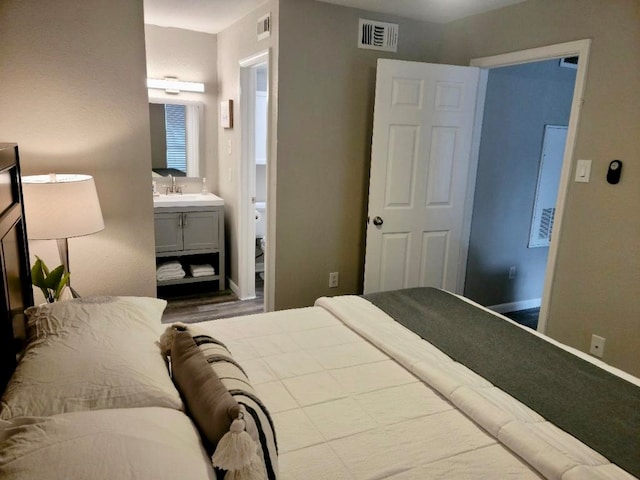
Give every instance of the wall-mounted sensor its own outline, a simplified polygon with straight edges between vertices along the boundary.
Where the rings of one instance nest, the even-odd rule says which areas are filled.
[[[619,183],[621,175],[622,165],[622,160],[612,160],[609,165],[606,178],[608,183],[615,184]]]

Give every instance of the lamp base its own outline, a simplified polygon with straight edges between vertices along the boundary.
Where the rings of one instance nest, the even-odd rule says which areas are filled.
[[[69,273],[69,268],[68,245],[68,238],[63,238],[61,239],[57,239],[57,243],[60,259],[64,269],[64,273]],[[71,286],[69,278],[67,285],[71,293],[73,298],[81,298],[77,291]]]

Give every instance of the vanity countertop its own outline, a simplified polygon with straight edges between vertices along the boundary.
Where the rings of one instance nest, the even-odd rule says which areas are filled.
[[[223,206],[225,201],[221,198],[211,193],[186,193],[184,194],[166,194],[154,195],[153,200],[154,204],[154,208],[179,207],[212,206]]]

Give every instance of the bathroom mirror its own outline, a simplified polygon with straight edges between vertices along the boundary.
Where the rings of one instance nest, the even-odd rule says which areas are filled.
[[[204,170],[204,135],[202,134],[204,122],[204,103],[180,100],[162,99],[149,99],[149,105],[152,163],[152,176],[169,176],[199,177]]]

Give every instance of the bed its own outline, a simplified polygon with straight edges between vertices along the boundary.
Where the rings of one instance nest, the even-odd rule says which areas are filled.
[[[371,298],[348,296],[320,299],[311,307],[180,326],[193,338],[206,338],[210,349],[223,344],[234,361],[226,365],[247,373],[255,396],[266,406],[277,446],[275,479],[361,479],[484,478],[633,479],[637,469],[639,380],[532,333],[454,295],[431,288],[393,292]],[[184,412],[183,399],[173,386],[158,347],[162,329],[160,318],[164,304],[162,300],[121,297],[78,299],[30,310],[30,343],[1,402],[0,419],[0,478],[177,478],[215,478],[197,426]],[[415,303],[419,309],[430,309],[444,298],[453,300],[455,308],[486,314],[501,325],[538,340],[588,366],[587,375],[593,382],[623,382],[620,391],[602,401],[623,400],[622,407],[607,403],[614,414],[603,422],[612,424],[619,415],[625,415],[622,429],[600,432],[607,437],[621,435],[612,445],[627,452],[615,458],[628,472],[454,359],[393,319],[377,303],[391,300],[391,306]],[[89,383],[88,374],[95,384],[80,396],[72,388]],[[141,374],[142,379],[133,386],[122,384],[121,379]],[[568,406],[576,410],[583,402],[569,396]],[[41,431],[53,439],[42,444]],[[560,391],[559,398],[577,394]],[[227,369],[219,377],[234,377]],[[508,350],[501,337],[495,342]],[[483,345],[479,350],[498,347]],[[171,459],[167,465],[158,458]]]
[[[184,325],[161,325],[164,300],[133,297],[92,297],[27,308],[26,347],[16,368],[14,351],[2,357],[11,378],[0,400],[0,479],[235,479],[490,479],[631,479],[640,477],[640,380],[516,324],[464,298],[438,289],[420,288],[362,296],[322,297],[311,307]],[[2,344],[14,346],[13,329],[2,328]],[[15,323],[8,310],[2,323]]]
[[[215,336],[225,342],[244,367],[272,412],[278,434],[282,477],[311,479],[338,478],[352,479],[499,478],[625,479],[635,477],[544,418],[393,319],[385,310],[402,317],[407,305],[430,323],[450,324],[453,316],[467,315],[472,322],[480,322],[479,315],[496,324],[498,329],[508,329],[543,344],[543,353],[557,362],[563,357],[578,364],[578,370],[561,372],[552,382],[571,375],[579,380],[558,392],[544,392],[543,403],[553,403],[553,393],[562,400],[563,416],[586,415],[605,404],[602,421],[616,423],[622,415],[626,432],[610,447],[591,441],[598,449],[626,450],[626,460],[616,459],[637,472],[640,451],[638,413],[640,396],[639,380],[547,339],[462,298],[434,289],[413,289],[365,297],[347,296],[319,299],[314,307],[192,325],[194,330]],[[488,334],[471,331],[458,349],[497,350],[501,346],[509,356],[505,335],[483,325]],[[590,400],[570,397],[579,393],[585,377],[602,389],[609,380],[611,389],[621,387],[605,399],[592,394]],[[529,375],[541,365],[520,355],[518,369]],[[585,437],[593,433],[590,428],[562,425]],[[459,322],[442,337],[455,339]],[[618,435],[612,430],[595,432],[605,436]],[[442,344],[431,332],[421,332]],[[448,344],[440,346],[456,355]],[[622,411],[613,403],[622,400]]]

